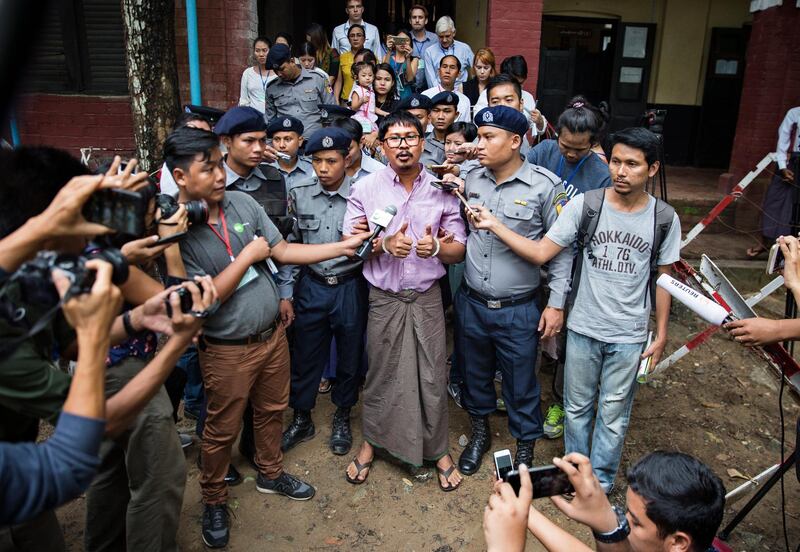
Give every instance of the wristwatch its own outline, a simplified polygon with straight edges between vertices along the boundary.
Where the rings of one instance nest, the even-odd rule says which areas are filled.
[[[630,532],[630,527],[624,511],[617,506],[613,506],[612,509],[617,516],[618,526],[612,531],[604,533],[593,531],[594,538],[599,542],[607,544],[611,544],[620,542],[626,539]]]

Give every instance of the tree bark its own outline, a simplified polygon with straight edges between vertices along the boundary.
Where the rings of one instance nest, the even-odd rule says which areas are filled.
[[[137,157],[143,170],[152,171],[161,163],[163,144],[173,125],[180,108],[174,36],[175,12],[174,0],[121,0],[121,4],[126,50],[126,61]]]

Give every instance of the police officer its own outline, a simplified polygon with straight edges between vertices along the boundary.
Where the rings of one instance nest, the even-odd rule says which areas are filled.
[[[458,109],[459,99],[457,94],[448,91],[444,91],[437,94],[431,98],[431,104],[430,123],[433,129],[425,135],[426,144],[430,144],[432,148],[436,153],[437,165],[445,162],[445,141],[447,129],[455,122],[459,114]]]
[[[291,115],[302,121],[304,128],[304,137],[308,137],[321,127],[320,111],[317,106],[321,103],[334,104],[336,100],[329,88],[327,79],[318,73],[309,71],[297,65],[291,55],[289,48],[283,44],[275,44],[268,53],[266,65],[268,69],[273,69],[279,78],[271,81],[266,87],[265,115],[266,120],[271,120],[277,116],[284,116]]]
[[[411,114],[420,121],[423,129],[427,129],[430,122],[430,113],[433,105],[430,98],[420,93],[413,93],[396,104],[394,111],[406,111]],[[440,150],[435,144],[430,143],[426,136],[420,161],[425,167],[432,164],[437,165],[442,163],[444,159],[444,151],[443,146]]]
[[[330,447],[334,454],[345,455],[351,450],[350,410],[358,398],[358,372],[363,354],[367,309],[367,286],[361,271],[361,261],[340,257],[305,267],[295,288],[296,333],[303,338],[297,340],[292,361],[290,405],[294,410],[293,420],[283,435],[282,448],[288,450],[301,442],[311,439],[315,432],[311,411],[315,404],[319,381],[327,362],[332,340],[335,335],[337,354],[337,382],[330,397],[337,408],[333,418]],[[289,240],[312,244],[336,242],[342,239],[342,227],[352,180],[344,173],[351,141],[350,134],[339,128],[331,127],[314,132],[305,148],[310,156],[317,176],[292,187],[289,191],[291,210],[296,219],[295,233]]]
[[[310,162],[304,155],[299,155],[304,141],[303,135],[304,129],[303,123],[297,118],[290,116],[277,117],[268,123],[266,131],[268,139],[272,141],[273,148],[279,153],[289,157],[289,159],[278,158],[268,165],[279,171],[283,177],[288,191],[295,184],[314,176],[314,172]]]
[[[458,366],[464,370],[464,404],[471,417],[472,436],[459,461],[459,469],[469,476],[478,470],[491,441],[488,416],[497,408],[493,377],[497,368],[502,372],[502,391],[508,413],[509,432],[517,439],[515,462],[532,466],[534,441],[542,436],[542,416],[540,406],[540,390],[535,371],[539,334],[550,336],[560,331],[571,265],[571,253],[565,250],[550,262],[549,303],[541,315],[534,299],[540,283],[539,268],[523,260],[492,232],[473,230],[468,237],[464,283],[456,294],[455,348]],[[505,106],[484,108],[476,117],[479,135],[477,148],[481,155],[481,166],[468,172],[463,182],[469,203],[485,206],[513,232],[530,239],[540,239],[557,219],[556,203],[564,196],[560,179],[545,169],[527,163],[519,153],[529,123],[521,112]],[[455,179],[452,175],[445,175],[446,180]]]

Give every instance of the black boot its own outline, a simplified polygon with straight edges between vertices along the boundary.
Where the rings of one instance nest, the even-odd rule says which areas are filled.
[[[281,450],[285,452],[302,442],[312,439],[315,433],[315,428],[309,411],[295,410],[293,419],[290,425],[284,432],[282,437]]]
[[[336,455],[345,455],[350,452],[352,445],[352,436],[350,424],[350,408],[339,407],[335,412],[332,423],[332,429],[330,441],[330,447],[332,452]]]
[[[514,465],[515,469],[518,468],[519,464],[525,464],[530,469],[533,465],[533,453],[535,442],[535,440],[527,441],[517,440],[517,448],[514,461]]]
[[[472,435],[471,439],[460,456],[458,466],[460,471],[465,475],[471,475],[478,471],[481,465],[483,455],[491,448],[491,435],[487,416],[475,416],[471,415]]]

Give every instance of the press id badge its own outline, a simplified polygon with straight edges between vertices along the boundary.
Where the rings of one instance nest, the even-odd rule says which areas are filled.
[[[245,273],[236,288],[237,291],[245,286],[254,280],[258,277],[258,272],[251,265]]]

